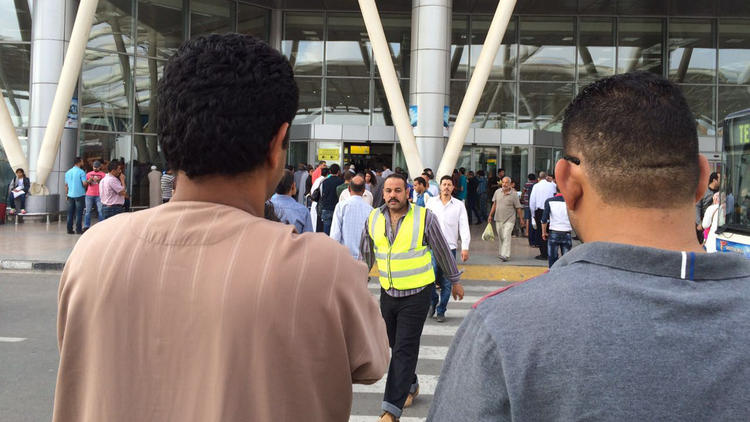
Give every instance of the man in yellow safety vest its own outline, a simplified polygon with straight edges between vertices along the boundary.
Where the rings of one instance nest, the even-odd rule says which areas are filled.
[[[419,392],[419,388],[416,371],[421,335],[430,304],[435,281],[432,260],[433,253],[437,263],[451,282],[454,299],[461,300],[464,293],[455,259],[441,231],[439,222],[434,214],[425,208],[410,203],[406,179],[399,174],[392,174],[385,179],[383,186],[384,205],[373,210],[365,224],[360,247],[360,258],[371,267],[377,261],[381,288],[380,303],[381,313],[385,321],[392,354],[382,406],[383,412],[380,421],[397,421],[401,416],[403,408],[410,406]]]

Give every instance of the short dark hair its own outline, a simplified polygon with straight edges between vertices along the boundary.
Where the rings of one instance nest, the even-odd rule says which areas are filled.
[[[21,168],[17,168],[15,171],[15,173],[19,172],[19,171],[24,174],[25,177],[25,171]]]
[[[294,180],[294,174],[289,169],[285,169],[277,187],[275,192],[278,194],[283,195],[287,194],[291,191]]]
[[[357,184],[359,183],[350,182],[349,187],[350,188],[352,192],[359,193],[364,193],[365,189],[364,175],[362,174],[357,174],[355,175],[362,178],[362,183]],[[353,176],[352,179],[354,178]]]
[[[77,164],[82,161],[82,158],[80,157],[75,157],[74,160],[73,165]]]
[[[420,176],[421,177],[416,177],[414,180],[415,183],[418,183],[424,186],[426,186],[427,183],[424,178]]]
[[[284,123],[290,123],[296,114],[298,103],[298,90],[290,64],[283,55],[258,38],[238,34],[202,36],[186,41],[169,60],[164,69],[164,74],[158,85],[158,132],[162,149],[170,167],[185,172],[188,177],[218,174],[233,175],[254,170],[265,161],[273,137]],[[282,147],[287,148],[289,131]]]
[[[499,168],[497,171],[498,175],[500,172],[503,172],[504,174],[505,170],[504,168]]]
[[[352,172],[348,171],[347,170],[344,174],[344,179],[345,181],[349,181],[353,178],[354,174]]]
[[[714,180],[718,180],[719,178],[719,176],[717,172],[712,172],[709,177],[709,184],[713,182]]]
[[[537,180],[537,177],[535,173],[529,173],[527,177],[529,181],[533,181]]]
[[[639,207],[660,208],[693,201],[699,178],[699,155],[696,122],[680,89],[674,84],[653,73],[641,71],[617,75],[599,80],[584,88],[566,109],[562,129],[564,154],[579,157],[597,192],[609,202]]]
[[[453,180],[451,176],[447,175],[443,175],[440,180],[440,184],[442,184],[442,181],[447,180],[451,181],[452,185],[453,184]]]
[[[461,173],[462,175],[466,173],[466,169],[463,167],[459,168],[460,175]]]
[[[339,165],[338,164],[334,164],[329,167],[330,171],[331,172],[329,173],[334,175],[339,173],[340,171],[341,170]]]
[[[384,183],[389,179],[396,178],[403,181],[405,187],[408,187],[408,183],[406,177],[405,178],[402,174],[396,173],[392,173],[384,179]]]
[[[423,170],[423,174],[427,175],[429,179],[435,178],[434,177],[433,172],[431,168],[426,168]]]
[[[325,167],[327,168],[321,168],[321,176],[324,177],[328,176],[329,175],[331,171],[330,168]]]
[[[111,172],[118,169],[120,166],[120,165],[119,161],[115,160],[112,160],[108,165],[108,172]]]

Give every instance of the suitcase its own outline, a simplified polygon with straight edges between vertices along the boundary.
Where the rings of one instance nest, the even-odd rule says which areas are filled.
[[[2,203],[0,203],[0,224],[5,224],[6,218],[6,204]]]

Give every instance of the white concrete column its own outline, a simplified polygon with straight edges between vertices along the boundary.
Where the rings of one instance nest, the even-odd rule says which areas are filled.
[[[36,181],[37,163],[45,131],[61,72],[64,57],[72,30],[77,8],[77,0],[36,0],[33,12],[32,26],[30,108],[29,146],[28,150],[30,171],[30,178]],[[46,183],[51,193],[61,193],[61,206],[64,206],[64,173],[71,165],[76,152],[77,140],[77,129],[64,129],[62,136],[61,145],[56,161]]]
[[[418,116],[415,132],[416,141],[424,166],[437,170],[443,154],[446,139],[444,135],[443,120],[443,107],[449,103],[449,77],[452,7],[452,0],[412,0],[412,34],[409,103],[417,106]]]

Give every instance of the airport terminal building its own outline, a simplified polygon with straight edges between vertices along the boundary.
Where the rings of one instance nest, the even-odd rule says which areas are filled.
[[[236,31],[261,37],[290,58],[300,91],[299,109],[292,127],[288,163],[327,161],[365,166],[380,162],[406,167],[365,25],[356,0],[99,0],[58,158],[47,184],[53,193],[64,193],[63,174],[77,154],[89,161],[124,159],[134,207],[148,205],[147,173],[152,165],[164,168],[157,141],[156,85],[167,59],[185,39],[204,34]],[[718,166],[721,148],[721,122],[727,114],[750,107],[750,2],[745,0],[518,0],[495,60],[456,167],[492,172],[501,167],[513,178],[522,181],[530,171],[550,170],[561,153],[561,114],[575,94],[594,79],[640,69],[664,75],[681,86],[694,113],[702,152]],[[489,0],[377,0],[382,23],[424,164],[436,168],[479,56],[497,1]],[[77,8],[77,0],[0,0],[0,88],[28,161],[32,178]],[[5,184],[14,176],[0,150],[0,178]]]

